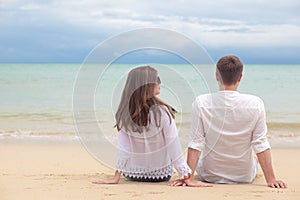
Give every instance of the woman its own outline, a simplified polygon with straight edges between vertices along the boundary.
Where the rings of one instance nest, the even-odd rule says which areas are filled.
[[[95,184],[117,184],[122,173],[128,179],[133,181],[154,182],[169,181],[173,173],[173,165],[179,174],[179,179],[184,181],[186,185],[193,186],[212,186],[199,181],[195,181],[190,178],[191,170],[183,158],[180,144],[174,119],[174,109],[155,96],[160,93],[160,80],[157,71],[153,68],[149,66],[144,66],[135,68],[129,72],[118,109],[115,116],[118,133],[118,155],[115,174],[113,179],[96,181]]]

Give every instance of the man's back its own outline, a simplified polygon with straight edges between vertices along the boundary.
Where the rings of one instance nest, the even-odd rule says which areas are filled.
[[[244,182],[252,182],[256,174],[257,166],[253,156],[252,149],[257,153],[270,148],[266,135],[267,130],[265,120],[265,114],[264,105],[261,99],[255,96],[242,94],[236,91],[228,90],[224,90],[217,93],[198,96],[193,104],[193,116],[190,148],[191,147],[202,151],[201,159],[197,168],[197,171],[201,178],[207,181],[219,183]]]

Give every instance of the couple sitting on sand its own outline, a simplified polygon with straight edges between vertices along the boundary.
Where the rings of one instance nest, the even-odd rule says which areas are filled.
[[[216,71],[216,79],[219,85],[220,91],[212,94],[206,94],[198,96],[193,103],[190,139],[188,150],[187,163],[183,157],[174,119],[174,109],[155,96],[160,93],[160,81],[157,70],[149,66],[135,68],[129,72],[123,92],[121,101],[116,114],[116,126],[118,130],[118,155],[115,174],[113,179],[96,181],[95,184],[114,184],[118,183],[122,174],[128,179],[133,181],[154,182],[169,181],[173,173],[173,166],[177,171],[180,178],[168,184],[172,186],[213,186],[209,183],[251,183],[255,178],[258,167],[258,161],[263,171],[268,186],[275,188],[287,188],[286,182],[276,180],[271,161],[270,147],[266,136],[267,132],[265,110],[263,101],[257,97],[236,92],[242,77],[243,65],[237,56],[225,56],[218,61]],[[194,180],[193,175],[196,170],[200,180]],[[257,156],[257,160],[253,154],[253,150]]]

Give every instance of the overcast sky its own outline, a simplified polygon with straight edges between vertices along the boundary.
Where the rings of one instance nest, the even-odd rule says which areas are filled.
[[[81,63],[92,49],[98,44],[108,38],[123,32],[139,28],[154,27],[171,29],[187,36],[203,46],[215,61],[222,55],[233,54],[240,56],[245,63],[276,63],[281,64],[288,63],[300,64],[300,0],[253,0],[249,1],[233,0],[216,0],[212,1],[190,0],[170,0],[159,1],[153,0],[149,1],[135,0],[86,0],[79,1],[63,0],[41,0],[37,1],[25,0],[0,0],[0,62],[76,62]]]

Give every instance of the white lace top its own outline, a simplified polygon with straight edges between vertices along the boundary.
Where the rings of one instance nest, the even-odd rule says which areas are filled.
[[[118,154],[116,166],[116,170],[127,176],[137,178],[164,178],[173,174],[173,165],[178,173],[181,180],[191,172],[191,170],[187,164],[182,154],[182,151],[178,136],[176,125],[174,119],[168,115],[167,110],[165,107],[160,106],[159,109],[161,113],[161,118],[159,127],[155,126],[154,111],[149,111],[150,119],[150,123],[146,130],[142,133],[134,132],[129,133],[122,129],[118,132]]]

